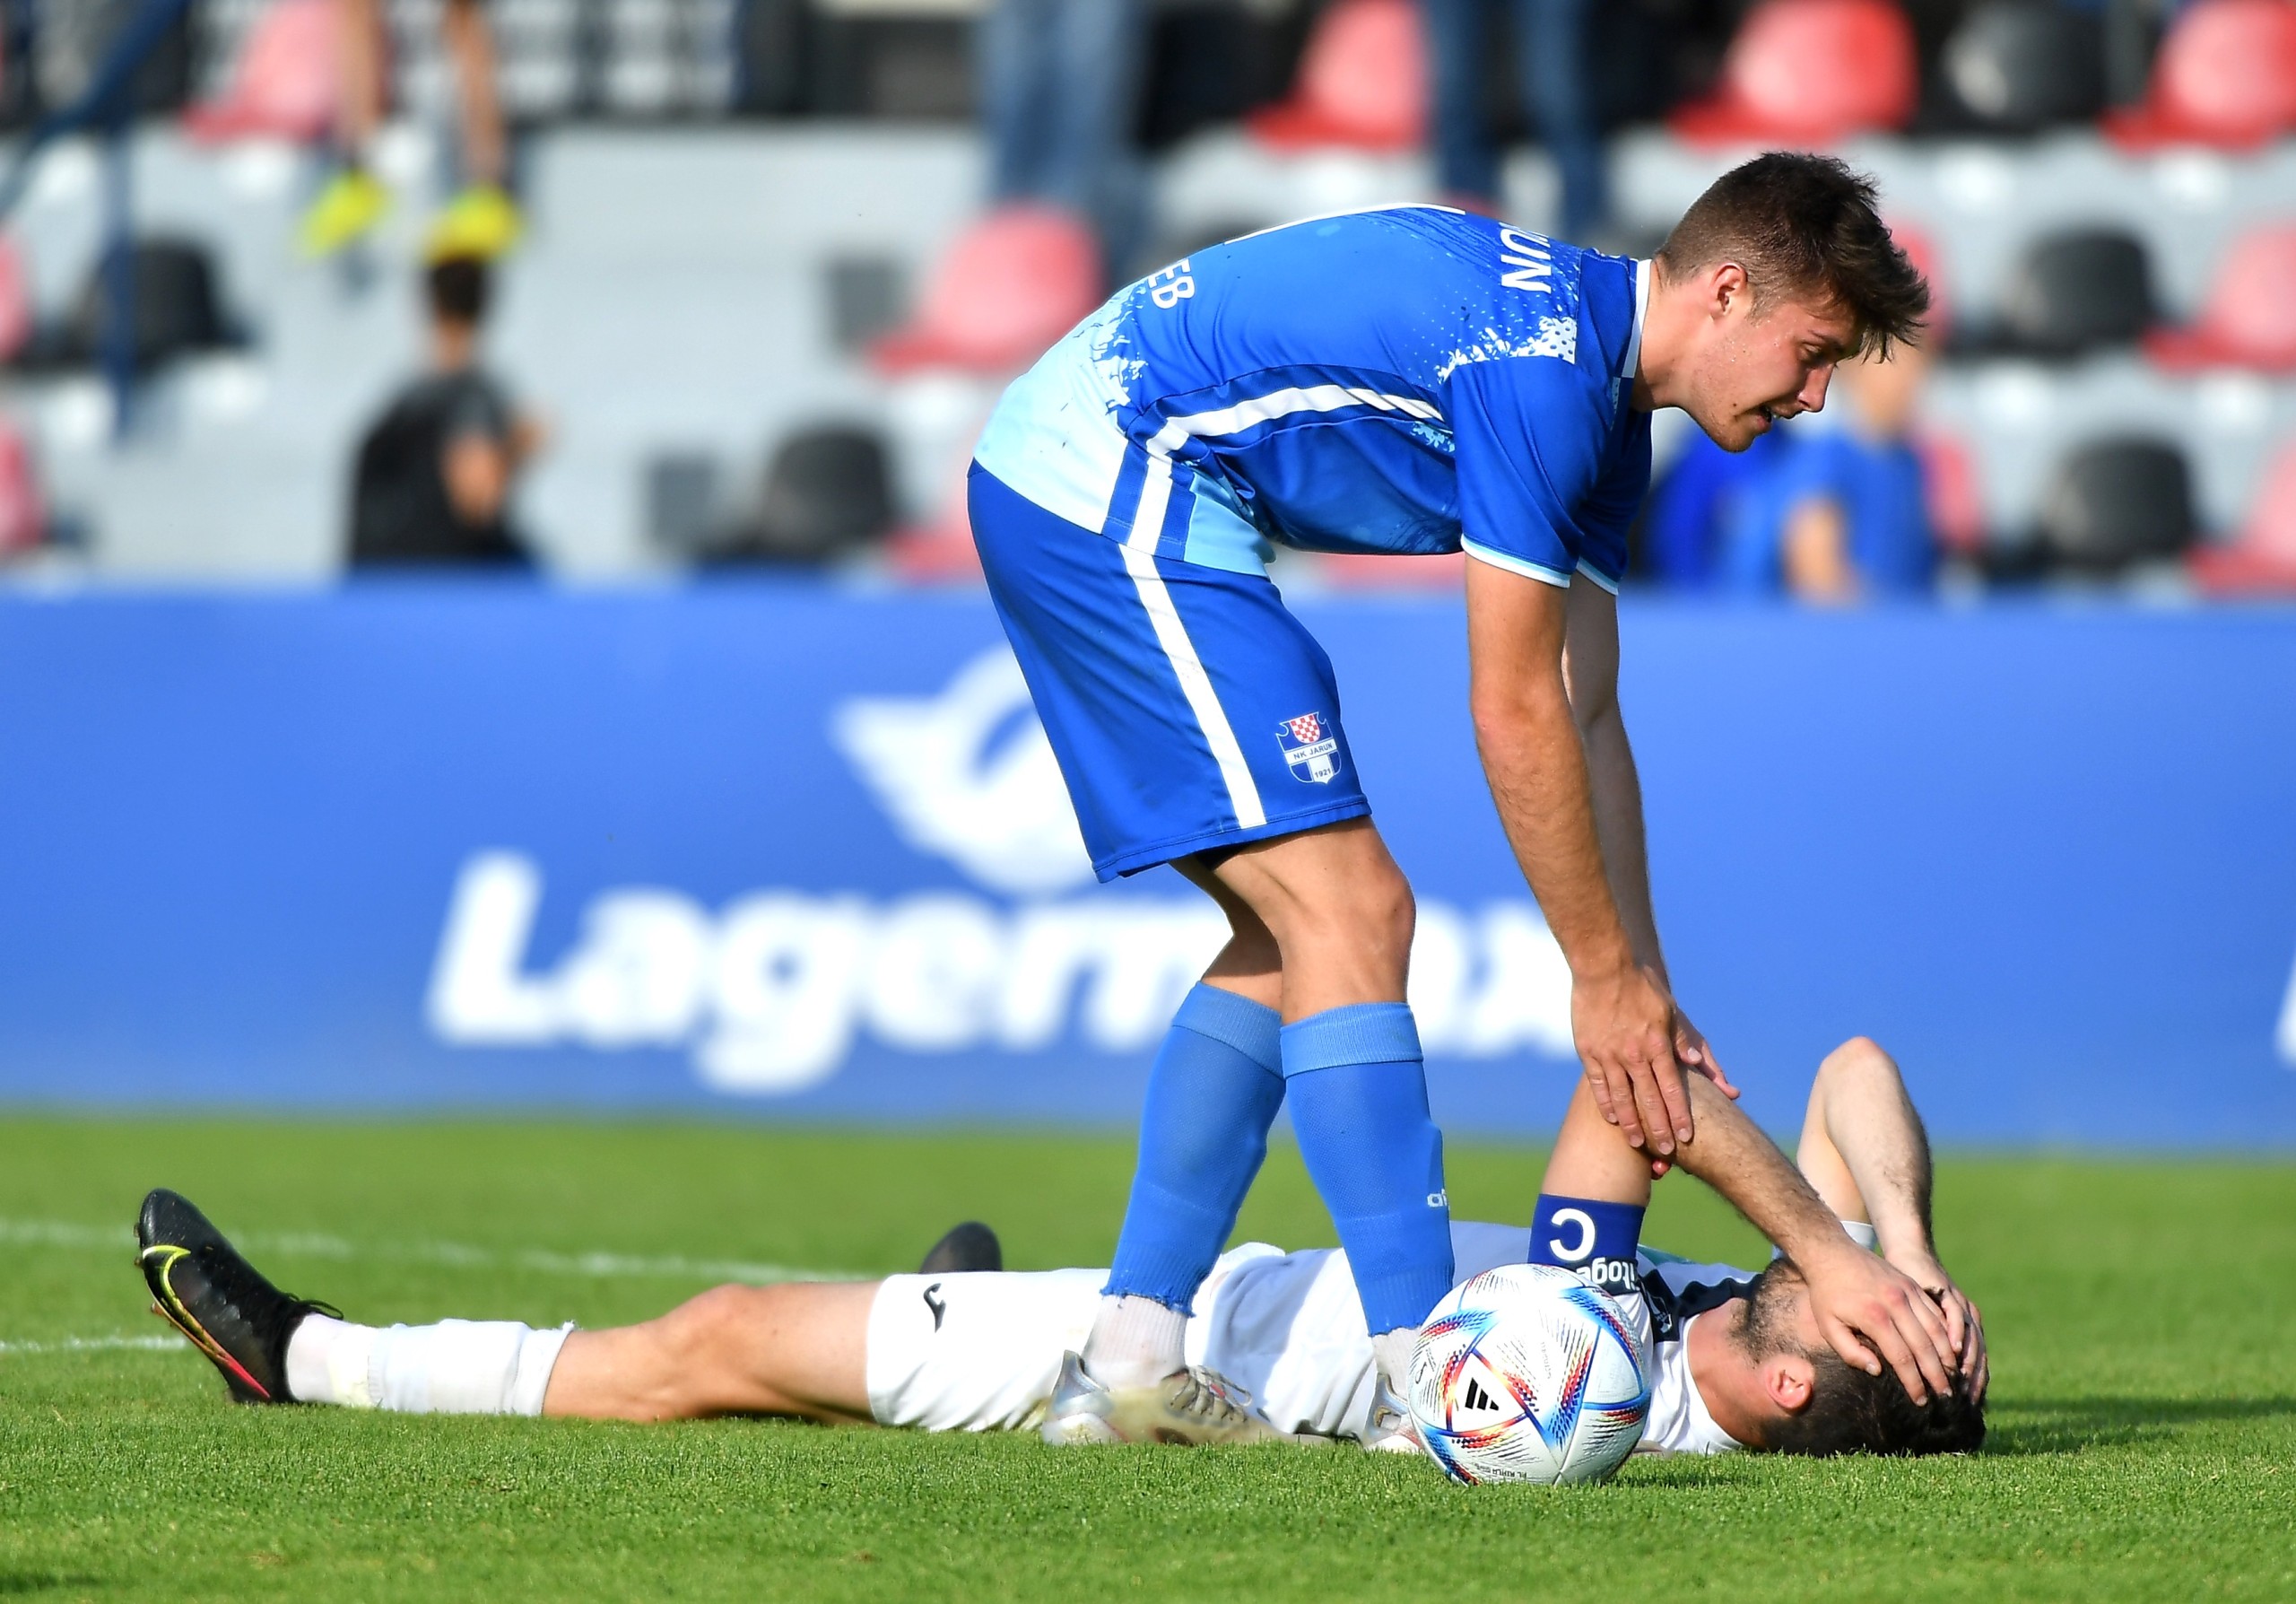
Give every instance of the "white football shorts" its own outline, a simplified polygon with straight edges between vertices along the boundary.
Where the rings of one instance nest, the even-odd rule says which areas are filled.
[[[1093,1322],[1107,1273],[1103,1269],[1071,1268],[1040,1272],[971,1272],[935,1276],[896,1274],[880,1285],[867,1325],[865,1373],[872,1415],[879,1425],[935,1431],[1026,1430],[1040,1425],[1065,1352],[1082,1350]]]
[[[882,1284],[872,1305],[866,1337],[865,1375],[873,1417],[881,1425],[933,1431],[1028,1430],[1039,1425],[1065,1352],[1082,1351],[1098,1309],[1106,1270],[1077,1268],[1049,1271],[893,1276]],[[1287,1430],[1352,1435],[1369,1412],[1371,1364],[1370,1342],[1345,1260],[1328,1250],[1290,1254],[1254,1242],[1224,1254],[1198,1292],[1187,1335],[1187,1359],[1215,1369]]]

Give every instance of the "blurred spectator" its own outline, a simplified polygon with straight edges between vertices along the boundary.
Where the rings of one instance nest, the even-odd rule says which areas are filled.
[[[509,504],[516,474],[541,446],[543,431],[534,418],[519,415],[504,388],[477,364],[477,344],[490,292],[490,270],[483,259],[452,256],[433,264],[427,275],[431,346],[430,370],[403,391],[365,436],[359,451],[354,479],[350,558],[352,566],[407,564],[527,566],[531,558],[509,527]]]
[[[1001,204],[1039,202],[1064,208],[1089,221],[1100,238],[1103,262],[1111,273],[1130,262],[1141,240],[1141,182],[1132,147],[1144,51],[1144,15],[1139,0],[996,0],[981,24],[978,47],[982,107],[991,145],[992,200]]]
[[[1723,552],[1728,533],[1739,523],[1741,503],[1748,489],[1764,482],[1772,455],[1787,449],[1787,432],[1777,427],[1758,437],[1744,453],[1728,453],[1692,426],[1688,443],[1653,490],[1642,532],[1642,564],[1652,579],[1670,589],[1710,589],[1721,582]]]
[[[520,231],[520,219],[504,187],[508,170],[507,142],[496,83],[493,43],[480,0],[442,0],[441,26],[448,54],[454,60],[458,98],[462,187],[433,226],[429,252],[435,258],[452,257],[493,257],[511,248]],[[389,48],[383,0],[336,0],[341,88],[336,134],[341,167],[305,214],[301,233],[303,249],[313,257],[332,255],[364,235],[384,217],[391,203],[388,190],[367,169],[368,152],[387,101]]]
[[[1609,199],[1587,50],[1593,0],[1513,0],[1513,27],[1521,101],[1560,169],[1562,184],[1561,237],[1588,244],[1608,224]],[[1440,187],[1451,196],[1489,213],[1500,209],[1498,154],[1483,100],[1488,13],[1495,0],[1422,0],[1430,38],[1434,82],[1433,133]]]
[[[1911,433],[1929,358],[1920,348],[1900,344],[1885,362],[1868,356],[1838,370],[1846,415],[1836,427],[1808,421],[1796,426],[1784,447],[1771,452],[1738,498],[1722,553],[1722,579],[1730,588],[1761,591],[1781,588],[1805,601],[1841,605],[1875,596],[1917,594],[1928,589],[1936,561],[1936,541],[1927,511],[1923,464]]]

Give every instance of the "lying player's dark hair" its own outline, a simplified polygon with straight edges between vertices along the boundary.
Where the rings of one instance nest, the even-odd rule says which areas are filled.
[[[474,256],[449,256],[432,264],[427,272],[427,287],[430,304],[435,317],[441,320],[474,326],[483,319],[490,296],[491,274],[486,262]]]
[[[1789,1260],[1778,1260],[1756,1279],[1739,1340],[1758,1359],[1783,1350],[1801,1353],[1813,1365],[1813,1384],[1810,1400],[1801,1411],[1770,1425],[1764,1448],[1817,1458],[1858,1452],[1897,1457],[1977,1451],[1987,1433],[1982,1407],[1956,1387],[1919,1407],[1914,1404],[1893,1370],[1885,1365],[1878,1377],[1850,1366],[1824,1343],[1803,1349],[1793,1329],[1791,1301],[1803,1286],[1802,1275]]]
[[[1847,310],[1854,321],[1858,350],[1886,357],[1894,342],[1917,343],[1930,304],[1929,287],[1880,219],[1874,183],[1834,157],[1772,151],[1728,171],[1709,187],[1672,231],[1657,257],[1662,275],[1672,281],[1719,263],[1735,262],[1748,273],[1758,311],[1765,296],[1796,298]]]

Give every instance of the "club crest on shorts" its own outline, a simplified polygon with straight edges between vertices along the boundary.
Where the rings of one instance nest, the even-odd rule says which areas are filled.
[[[1293,777],[1304,783],[1329,783],[1335,778],[1338,767],[1336,737],[1318,711],[1283,720],[1277,731],[1277,739]]]

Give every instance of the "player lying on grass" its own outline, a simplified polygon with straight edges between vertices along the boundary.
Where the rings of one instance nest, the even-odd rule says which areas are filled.
[[[1796,1171],[1717,1088],[1691,1076],[1697,1135],[1676,1156],[1762,1226],[1786,1254],[1760,1273],[1639,1251],[1635,1239],[1653,1170],[1578,1085],[1548,1170],[1528,1255],[1570,1267],[1621,1299],[1646,1346],[1652,1393],[1646,1450],[1914,1453],[1972,1450],[1982,1441],[1987,1358],[1977,1312],[1939,1266],[1930,1238],[1928,1150],[1895,1066],[1876,1045],[1857,1039],[1827,1058],[1813,1085]],[[427,1327],[365,1328],[274,1288],[176,1193],[153,1191],[139,1220],[140,1263],[157,1306],[213,1361],[241,1401],[331,1403],[413,1412],[500,1413],[652,1420],[757,1414],[936,1430],[1029,1429],[1039,1423],[1096,1311],[1102,1270],[900,1274],[878,1282],[721,1286],[640,1326],[597,1331],[451,1321]],[[1203,1388],[1209,1370],[1247,1392],[1205,1415],[1242,1420],[1223,1439],[1343,1438],[1400,1447],[1409,1437],[1371,1416],[1379,1396],[1368,1328],[1344,1253],[1328,1249],[1288,1253],[1255,1242],[1225,1253],[1197,1293],[1186,1347]],[[1874,1246],[1935,1300],[1921,1311],[1947,1328],[1960,1377],[1923,1377],[1922,1323],[1903,1309],[1862,1316],[1877,1356],[1861,1372],[1837,1356],[1812,1280],[1872,1257]],[[1461,1222],[1452,1228],[1460,1278],[1526,1257],[1523,1227]]]

